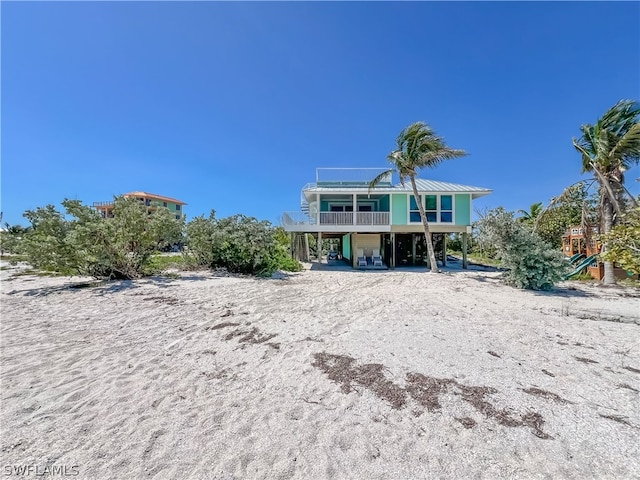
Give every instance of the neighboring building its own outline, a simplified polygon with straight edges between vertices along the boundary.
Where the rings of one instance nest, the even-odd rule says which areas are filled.
[[[338,246],[337,254],[355,267],[369,268],[380,267],[380,262],[373,262],[372,258],[377,251],[382,258],[382,268],[409,265],[428,265],[428,257],[420,215],[410,183],[393,185],[391,176],[369,191],[369,181],[387,169],[317,168],[316,173],[316,182],[305,185],[301,193],[301,212],[284,212],[283,221],[285,230],[294,233],[312,233],[321,245],[323,237],[333,239]],[[416,179],[417,188],[426,211],[437,257],[442,263],[446,265],[446,233],[461,233],[463,242],[463,266],[466,267],[466,240],[471,230],[472,200],[492,193],[490,189],[423,179]],[[366,265],[358,258],[360,253],[366,258]]]
[[[159,207],[166,207],[174,214],[176,219],[183,217],[183,207],[188,204],[176,199],[160,195],[139,191],[124,193],[122,196],[126,198],[134,198],[145,204],[150,212]],[[112,218],[114,205],[113,200],[109,202],[94,202],[93,207],[105,218]]]

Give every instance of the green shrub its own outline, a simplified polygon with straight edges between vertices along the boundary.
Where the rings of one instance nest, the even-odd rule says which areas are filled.
[[[198,216],[186,225],[188,248],[185,252],[188,262],[211,268],[225,268],[231,272],[262,275],[270,275],[278,269],[296,271],[301,268],[300,264],[292,259],[288,250],[289,241],[285,232],[280,229],[273,228],[269,222],[242,215],[236,215],[217,220],[213,210],[209,217]]]
[[[19,225],[10,225],[5,222],[5,229],[0,232],[0,255],[4,255],[5,253],[13,255],[19,255],[22,251],[22,240],[24,236],[29,230],[29,228],[25,228]]]
[[[538,290],[549,290],[568,273],[569,267],[563,254],[557,250],[553,249],[537,235],[529,230],[526,226],[516,220],[512,212],[506,212],[502,207],[488,212],[477,224],[478,232],[478,241],[482,246],[494,248],[497,256],[508,270],[505,274],[506,283],[519,288]]]
[[[113,218],[102,218],[99,213],[77,200],[65,199],[62,203],[70,220],[50,205],[25,212],[24,216],[31,222],[33,228],[24,235],[22,248],[28,262],[36,268],[67,274],[89,275],[95,278],[109,278],[132,279],[148,274],[152,254],[166,245],[181,242],[184,220],[177,220],[167,209],[159,208],[150,215],[145,206],[136,200],[119,197],[114,200]]]
[[[636,274],[640,274],[640,207],[636,207],[628,212],[622,217],[622,221],[612,229],[610,233],[601,236],[601,239],[606,246],[601,257],[606,261],[616,262],[620,267]]]

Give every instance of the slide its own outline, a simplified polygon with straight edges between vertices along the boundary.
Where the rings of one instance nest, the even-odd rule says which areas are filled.
[[[567,280],[579,274],[587,267],[593,262],[596,260],[596,255],[593,255],[588,257],[581,262],[577,265],[574,271],[567,275],[566,275],[564,279]]]
[[[581,258],[585,257],[585,255],[581,253],[576,253],[578,254],[573,255],[569,260],[571,264],[576,264]]]

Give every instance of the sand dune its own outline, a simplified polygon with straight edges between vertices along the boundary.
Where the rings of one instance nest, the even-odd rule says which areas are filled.
[[[1,468],[35,464],[39,469],[77,466],[78,478],[235,479],[257,478],[336,479],[501,478],[640,478],[640,295],[638,291],[569,284],[552,293],[521,292],[499,284],[498,273],[456,270],[440,275],[409,271],[365,272],[318,270],[289,275],[281,281],[185,272],[179,280],[157,278],[92,286],[90,279],[14,276],[2,271]]]

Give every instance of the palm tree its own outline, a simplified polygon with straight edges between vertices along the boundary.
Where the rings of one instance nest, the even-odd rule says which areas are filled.
[[[443,161],[460,157],[467,155],[466,151],[449,148],[442,137],[437,136],[433,129],[423,122],[417,122],[402,130],[396,140],[396,149],[386,157],[392,165],[390,169],[380,174],[370,182],[369,191],[395,171],[398,175],[401,183],[404,187],[407,178],[411,183],[414,197],[419,210],[424,229],[431,272],[436,273],[438,272],[433,245],[424,206],[420,199],[415,180],[418,170],[422,168],[433,168]]]
[[[593,172],[599,185],[599,193],[602,229],[600,233],[605,234],[609,233],[624,207],[624,172],[630,168],[632,164],[640,162],[640,107],[638,102],[630,100],[621,100],[612,107],[593,125],[584,125],[580,127],[582,135],[579,139],[573,139],[573,145],[581,154],[583,172]],[[604,284],[615,284],[613,263],[604,261]],[[635,200],[631,195],[632,203],[637,204]],[[602,250],[606,251],[606,243]]]
[[[531,205],[529,211],[523,210],[518,210],[518,213],[522,214],[522,217],[520,217],[520,221],[531,224],[535,224],[537,219],[543,211],[543,202],[539,202]]]

